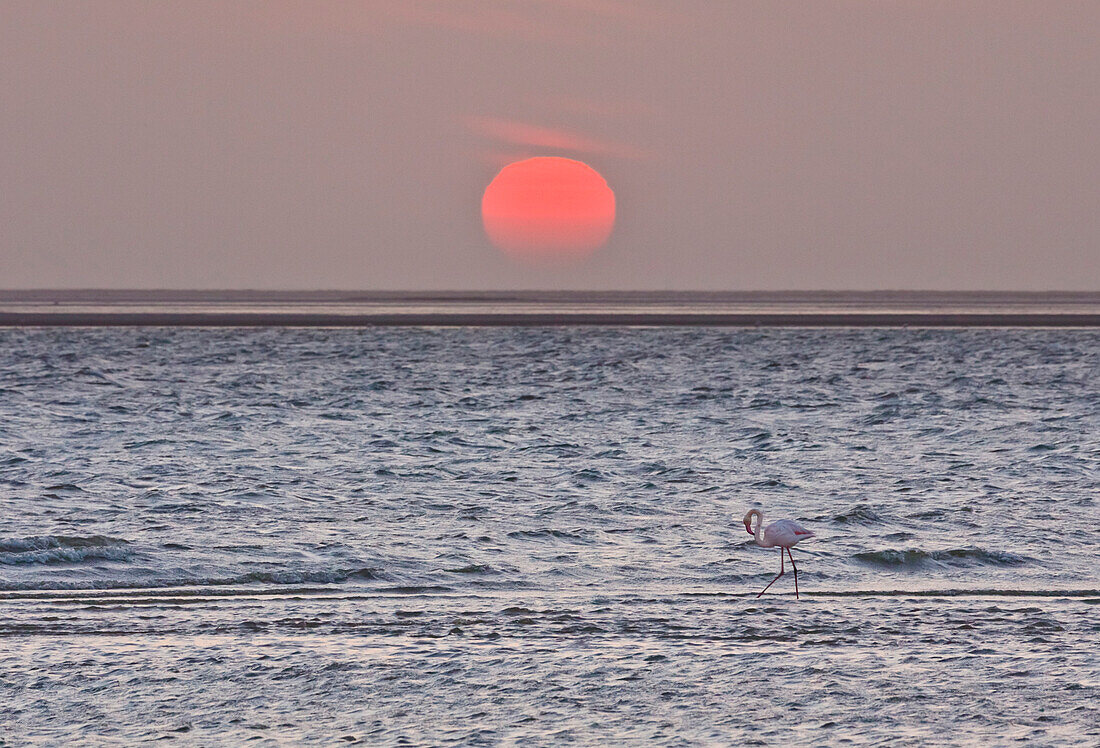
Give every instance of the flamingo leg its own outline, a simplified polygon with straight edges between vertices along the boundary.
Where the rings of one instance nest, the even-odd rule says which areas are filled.
[[[794,575],[796,598],[797,600],[799,597],[798,588],[797,569],[790,548],[787,548],[787,554],[791,562]]]
[[[783,548],[780,548],[781,565],[781,569],[779,574],[759,593],[758,592],[757,598],[761,597],[772,584],[784,575],[784,567]]]

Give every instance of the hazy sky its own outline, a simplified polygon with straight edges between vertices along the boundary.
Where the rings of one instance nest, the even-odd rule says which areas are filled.
[[[1100,3],[1096,0],[674,0],[0,0],[0,287],[340,288],[357,289],[636,288],[645,289],[1100,289]],[[506,162],[531,155],[562,155],[586,161],[602,173],[616,193],[619,220],[608,244],[585,262],[552,268],[504,256],[485,239],[478,210],[483,189]]]

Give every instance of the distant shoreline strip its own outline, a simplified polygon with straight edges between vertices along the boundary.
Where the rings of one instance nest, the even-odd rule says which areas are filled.
[[[169,312],[145,313],[109,312],[94,313],[40,312],[0,312],[0,327],[126,327],[139,326],[220,327],[333,327],[466,326],[470,327],[627,326],[814,327],[1049,327],[1100,328],[1100,313],[988,313],[972,312],[950,313],[802,313],[586,312],[560,313],[524,312],[478,313],[418,313],[341,314],[298,312]]]

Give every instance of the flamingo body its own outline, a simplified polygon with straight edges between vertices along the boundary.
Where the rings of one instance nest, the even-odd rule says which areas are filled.
[[[792,547],[803,540],[814,537],[814,533],[806,529],[796,522],[784,519],[771,523],[761,530],[763,520],[762,513],[754,508],[745,515],[744,520],[746,531],[755,537],[757,545],[764,547],[780,547],[781,566],[780,573],[756,596],[759,597],[776,581],[784,575],[784,551],[790,560],[794,574],[796,598],[798,598],[798,590],[797,569],[790,551]],[[754,517],[757,521],[755,528],[751,525]]]
[[[791,520],[779,520],[764,527],[763,536],[757,538],[757,543],[763,547],[771,547],[778,546],[789,549],[801,541],[813,536],[813,533],[807,530],[797,523]]]

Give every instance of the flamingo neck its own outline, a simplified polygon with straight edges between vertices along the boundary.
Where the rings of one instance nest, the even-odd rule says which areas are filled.
[[[762,512],[754,509],[750,513],[755,520],[755,523],[752,532],[758,545],[762,547],[770,547],[770,544],[766,543],[763,532],[763,521]]]

